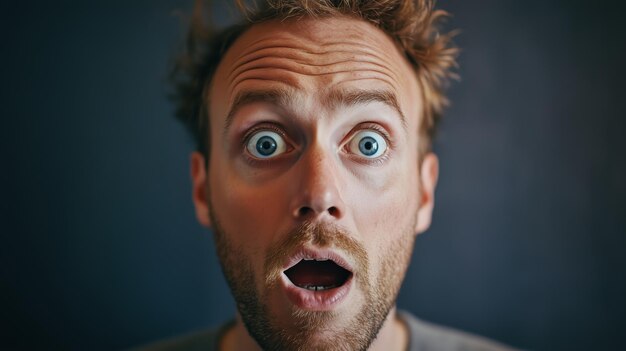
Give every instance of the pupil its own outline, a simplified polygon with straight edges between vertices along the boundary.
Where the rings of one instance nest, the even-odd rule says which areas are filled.
[[[378,148],[378,144],[374,138],[370,137],[365,137],[359,142],[359,146],[360,150],[364,155],[369,156],[373,155],[377,152]]]
[[[259,153],[264,156],[268,156],[275,152],[277,148],[277,146],[276,142],[273,138],[266,136],[260,138],[257,142],[257,144],[256,148]]]

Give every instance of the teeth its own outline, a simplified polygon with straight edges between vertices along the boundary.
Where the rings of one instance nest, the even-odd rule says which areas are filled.
[[[330,259],[324,258],[316,258],[308,257],[304,257],[303,260],[306,261],[327,261]]]
[[[327,290],[337,287],[333,285],[329,286],[321,286],[305,285],[307,286],[303,286],[302,288],[313,291],[320,291]]]

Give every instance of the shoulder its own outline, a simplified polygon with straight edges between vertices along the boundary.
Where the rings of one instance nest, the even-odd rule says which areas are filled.
[[[479,336],[423,321],[408,313],[403,311],[398,311],[398,317],[406,323],[410,334],[409,351],[436,351],[440,350],[455,351],[514,351],[515,349],[492,340]]]
[[[217,351],[219,348],[219,342],[223,332],[233,323],[232,321],[217,328],[199,331],[186,334],[169,339],[159,341],[132,349],[129,351],[177,351],[181,350],[188,351]]]

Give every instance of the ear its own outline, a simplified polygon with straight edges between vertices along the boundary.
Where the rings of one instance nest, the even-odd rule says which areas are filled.
[[[196,151],[191,154],[190,161],[190,167],[192,182],[192,199],[195,207],[196,217],[199,223],[205,227],[210,228],[211,225],[209,213],[209,206],[207,186],[208,186],[207,179],[207,172],[205,158],[201,153]]]
[[[417,219],[417,222],[415,230],[417,234],[421,234],[428,229],[431,223],[434,204],[434,194],[438,178],[439,168],[437,156],[433,153],[428,153],[424,158],[420,166],[420,184],[419,188],[420,192],[420,200]]]

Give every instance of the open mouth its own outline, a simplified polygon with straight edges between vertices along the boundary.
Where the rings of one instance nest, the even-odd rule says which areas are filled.
[[[288,279],[296,286],[300,288],[312,291],[325,291],[343,286],[349,279],[352,275],[352,272],[340,266],[331,259],[301,259],[299,262],[288,269],[284,272]]]

